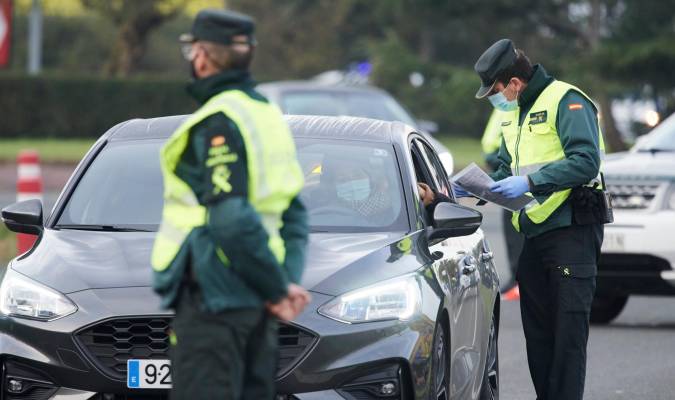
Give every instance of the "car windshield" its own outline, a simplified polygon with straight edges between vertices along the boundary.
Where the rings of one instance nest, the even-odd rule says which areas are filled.
[[[377,119],[387,121],[400,121],[412,126],[416,125],[413,119],[403,107],[390,97],[376,92],[371,93],[328,91],[294,91],[282,93],[281,107],[285,114],[300,115],[351,116]]]
[[[298,139],[297,143],[298,157],[305,179],[305,185],[301,197],[309,213],[312,230],[330,232],[354,232],[406,230],[408,224],[403,199],[400,173],[392,145],[330,140]],[[103,230],[156,230],[161,220],[163,184],[159,164],[159,149],[163,141],[157,140],[109,142],[91,164],[68,199],[56,225],[56,228]]]
[[[639,142],[638,151],[648,151],[657,152],[661,151],[668,152],[675,152],[675,113],[665,120],[648,134],[644,139]]]

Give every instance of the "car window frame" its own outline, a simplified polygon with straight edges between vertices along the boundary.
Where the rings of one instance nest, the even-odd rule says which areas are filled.
[[[452,190],[451,181],[447,174],[447,172],[440,161],[437,152],[431,144],[424,141],[418,140],[418,145],[423,147],[423,151],[422,153],[427,162],[433,166],[433,170],[438,172],[436,174],[432,173],[437,182],[442,184],[445,186],[445,191],[440,190],[440,187],[435,188],[456,202]],[[438,182],[439,178],[442,182]]]
[[[427,145],[433,150],[433,148],[419,132],[411,132],[408,136],[406,141],[407,145],[406,152],[409,159],[412,170],[410,175],[413,180],[410,184],[413,190],[412,199],[413,204],[412,209],[416,216],[417,226],[421,229],[432,226],[431,222],[426,214],[426,210],[417,193],[417,184],[419,181],[417,178],[415,157],[419,158],[421,163],[422,173],[429,183],[425,182],[435,190],[439,189],[427,163],[429,161],[420,153],[423,151],[416,142],[418,141]],[[451,203],[457,203],[452,194],[449,198]],[[417,156],[414,155],[416,152]]]

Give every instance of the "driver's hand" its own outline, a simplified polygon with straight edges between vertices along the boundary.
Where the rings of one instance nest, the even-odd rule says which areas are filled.
[[[427,206],[433,202],[435,198],[435,195],[433,191],[427,184],[421,182],[417,184],[418,186],[418,191],[420,199],[423,202],[424,206]]]

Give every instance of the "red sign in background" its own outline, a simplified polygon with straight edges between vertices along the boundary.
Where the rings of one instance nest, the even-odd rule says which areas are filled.
[[[4,67],[8,65],[10,60],[12,23],[12,0],[0,0],[0,67]]]

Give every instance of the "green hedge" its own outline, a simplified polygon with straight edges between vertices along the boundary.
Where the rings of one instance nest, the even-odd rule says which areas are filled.
[[[185,92],[186,82],[148,79],[121,80],[97,78],[72,78],[52,77],[30,78],[23,76],[0,76],[0,109],[3,115],[0,119],[0,137],[57,137],[61,138],[98,137],[109,128],[118,123],[133,118],[145,118],[188,113],[195,109],[196,105]]]

